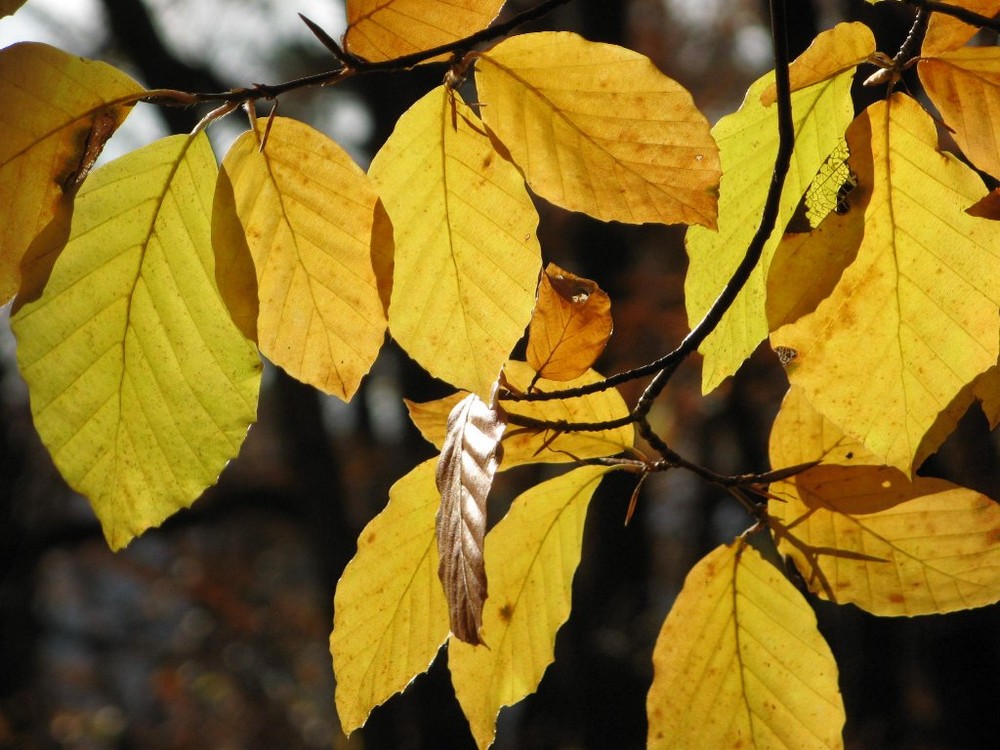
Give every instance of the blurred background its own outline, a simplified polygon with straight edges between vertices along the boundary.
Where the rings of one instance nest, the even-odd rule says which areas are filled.
[[[268,748],[471,748],[473,741],[450,688],[444,655],[404,693],[375,711],[365,729],[346,739],[336,719],[328,642],[334,587],[365,523],[383,508],[390,485],[433,451],[408,423],[401,397],[422,401],[448,393],[389,343],[351,405],[326,397],[269,367],[258,416],[239,457],[196,505],[112,555],[86,502],[64,485],[32,428],[26,388],[16,372],[12,339],[3,307],[0,345],[0,748],[99,750],[254,750]],[[496,748],[642,748],[645,743],[645,695],[651,680],[650,654],[657,632],[689,569],[702,555],[750,525],[736,501],[688,474],[673,472],[647,480],[632,524],[623,526],[633,480],[609,476],[592,503],[570,621],[559,631],[556,659],[536,695],[501,714]],[[345,26],[343,0],[31,0],[13,17],[0,20],[0,46],[31,38],[116,65],[149,86],[202,91],[284,80],[331,68],[334,61],[296,16],[301,11],[338,38]],[[847,712],[846,744],[856,750],[987,750],[1000,744],[1000,607],[939,617],[883,619],[813,600],[840,667]],[[569,30],[641,51],[688,88],[712,122],[737,108],[749,83],[771,66],[765,2],[760,0],[574,0],[532,27]],[[544,259],[596,280],[612,297],[616,332],[597,369],[608,374],[653,360],[674,346],[687,331],[682,294],[686,259],[681,228],[604,224],[538,202]],[[766,346],[727,385],[705,399],[700,394],[697,358],[679,371],[652,416],[661,434],[686,456],[725,473],[767,469],[767,430],[788,383]],[[305,120],[335,139],[365,168],[401,113],[443,76],[442,66],[426,66],[410,72],[362,77],[331,89],[297,92],[281,98],[280,113]],[[913,12],[897,3],[866,4],[863,0],[797,0],[790,4],[793,54],[802,50],[817,32],[841,20],[864,20],[875,29],[881,50],[893,55],[910,26]],[[1000,497],[997,441],[975,407],[926,470]],[[112,158],[168,133],[188,131],[204,112],[139,105],[102,157]],[[491,497],[494,520],[521,489],[547,476],[545,469],[527,467],[505,474]],[[209,130],[219,158],[247,123],[235,114]],[[506,15],[532,6],[531,0],[509,0]],[[883,92],[858,89],[858,108]]]

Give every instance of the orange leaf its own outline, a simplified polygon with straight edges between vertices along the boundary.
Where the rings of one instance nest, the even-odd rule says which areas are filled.
[[[977,33],[978,29],[950,16],[940,13],[932,13],[921,49],[921,56],[928,57],[938,55],[961,47]],[[1000,11],[1000,0],[963,0],[951,3],[987,17],[992,17]]]
[[[592,281],[576,276],[550,262],[541,277],[536,305],[530,324],[527,348],[527,361],[541,377],[557,381],[571,380],[584,374],[603,351],[612,331],[609,296]]]

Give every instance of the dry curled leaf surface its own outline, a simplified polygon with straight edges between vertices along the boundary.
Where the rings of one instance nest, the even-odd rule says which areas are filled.
[[[469,394],[452,409],[448,419],[446,435],[437,467],[436,480],[442,503],[437,518],[437,536],[440,561],[439,574],[448,604],[452,633],[461,640],[474,645],[480,642],[479,632],[482,622],[482,609],[487,593],[487,582],[483,551],[486,528],[486,500],[502,455],[500,441],[506,426],[506,417],[502,410],[483,401],[476,394]]]

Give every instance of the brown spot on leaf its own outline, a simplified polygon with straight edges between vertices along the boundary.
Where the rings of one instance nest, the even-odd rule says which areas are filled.
[[[511,620],[513,612],[513,606],[510,602],[506,603],[500,608],[499,613],[500,618],[505,622],[509,622]]]

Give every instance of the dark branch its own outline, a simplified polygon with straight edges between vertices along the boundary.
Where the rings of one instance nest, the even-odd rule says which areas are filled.
[[[971,26],[990,29],[1000,32],[1000,20],[980,15],[964,8],[935,0],[903,0],[904,2],[917,8],[951,16]]]

